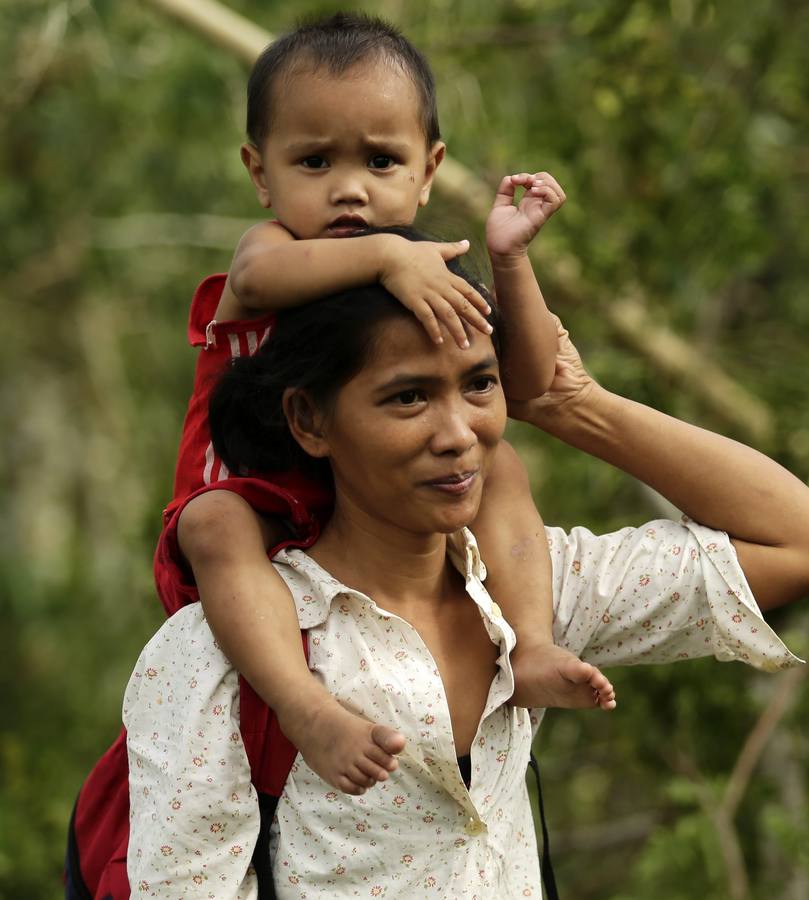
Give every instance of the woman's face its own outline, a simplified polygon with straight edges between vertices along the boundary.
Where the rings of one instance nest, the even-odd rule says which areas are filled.
[[[382,323],[376,330],[374,348],[364,368],[338,392],[334,405],[323,422],[323,433],[334,475],[338,509],[348,505],[371,518],[417,533],[450,533],[471,522],[479,509],[483,485],[505,425],[506,411],[496,355],[490,338],[477,332],[470,335],[471,348],[462,351],[449,339],[439,346],[432,343],[416,320],[398,318]]]

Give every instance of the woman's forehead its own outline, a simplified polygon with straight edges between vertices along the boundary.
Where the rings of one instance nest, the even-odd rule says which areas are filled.
[[[459,348],[452,337],[444,330],[442,344],[434,344],[417,319],[397,318],[380,324],[375,332],[372,345],[365,364],[355,377],[370,385],[381,386],[394,382],[402,382],[408,379],[458,380],[476,369],[497,367],[496,353],[490,337],[470,328],[469,336],[470,346],[467,350]]]

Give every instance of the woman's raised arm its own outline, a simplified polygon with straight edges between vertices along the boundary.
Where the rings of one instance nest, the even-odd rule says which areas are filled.
[[[615,466],[651,486],[695,521],[729,533],[754,596],[765,610],[809,595],[809,487],[764,454],[733,440],[686,423],[658,411],[607,391],[588,375],[564,327],[559,322],[559,349],[555,379],[548,393],[541,398],[509,406],[509,415],[531,423],[561,440]]]

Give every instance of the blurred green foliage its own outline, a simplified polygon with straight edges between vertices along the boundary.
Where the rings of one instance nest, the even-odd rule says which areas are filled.
[[[5,713],[0,724],[0,896],[33,899],[57,897],[65,827],[80,781],[118,730],[122,690],[138,651],[162,617],[151,582],[150,557],[170,491],[175,452],[194,363],[183,332],[191,293],[202,275],[225,268],[244,223],[260,214],[236,152],[242,137],[244,68],[224,51],[145,5],[98,0],[7,0],[0,9],[2,290],[4,341],[0,395],[2,519],[0,523],[0,682]],[[564,317],[593,372],[614,389],[710,427],[718,426],[700,399],[615,342],[600,313],[614,298],[641,289],[654,322],[673,330],[768,406],[775,424],[770,452],[804,479],[809,473],[809,206],[806,189],[809,172],[809,6],[779,0],[740,6],[699,0],[576,0],[380,0],[356,5],[394,20],[429,54],[439,81],[443,131],[452,153],[494,184],[505,171],[548,169],[565,185],[569,203],[542,238],[547,254],[569,255],[592,303],[554,298],[554,280],[543,280],[551,305]],[[549,714],[539,741],[562,896],[599,900],[723,900],[734,895],[715,810],[743,744],[780,682],[740,668],[707,662],[615,673],[621,702],[616,715]],[[808,693],[805,688],[767,745],[734,822],[750,897],[809,898]],[[656,516],[653,502],[629,479],[521,427],[511,434],[528,461],[546,521],[605,530]],[[338,9],[338,2],[239,0],[231,6],[276,33],[302,13]],[[438,197],[428,210],[428,225],[454,238],[468,235],[468,222]],[[793,607],[775,621],[797,652],[809,653],[805,613]]]

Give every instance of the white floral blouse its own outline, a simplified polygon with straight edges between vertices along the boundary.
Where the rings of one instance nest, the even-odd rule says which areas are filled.
[[[514,684],[509,659],[515,636],[482,584],[485,574],[472,534],[465,530],[451,538],[450,554],[501,656],[471,753],[472,777],[468,791],[457,765],[446,698],[435,662],[414,628],[364,595],[339,583],[302,551],[281,552],[274,562],[295,596],[301,626],[310,630],[310,666],[341,703],[370,719],[398,728],[408,739],[397,773],[359,798],[335,792],[298,757],[290,773],[272,828],[270,849],[277,895],[282,898],[433,897],[503,900],[542,896],[536,842],[524,777],[533,733],[540,716],[506,705]],[[258,893],[250,859],[259,828],[259,809],[239,731],[238,676],[215,642],[198,603],[171,617],[143,650],[126,691],[123,713],[129,737],[131,820],[128,868],[133,897],[254,899]],[[599,537],[580,527],[568,534],[557,528],[546,529],[553,563],[556,642],[603,666],[670,661],[712,654],[721,660],[738,659],[768,671],[799,663],[762,619],[727,536],[690,522],[659,521]]]

